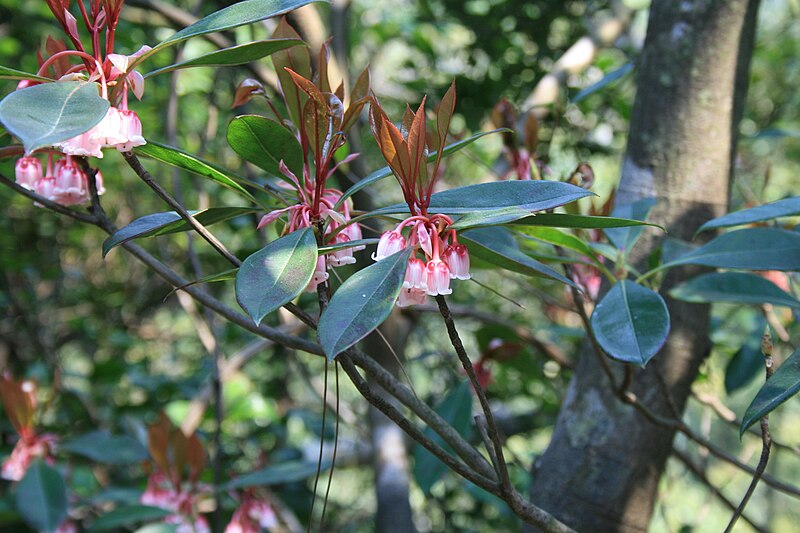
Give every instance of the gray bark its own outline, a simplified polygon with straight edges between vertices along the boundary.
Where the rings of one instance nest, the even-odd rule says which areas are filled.
[[[647,37],[638,70],[638,89],[617,198],[619,205],[649,196],[659,199],[650,219],[667,228],[669,236],[690,241],[697,226],[726,212],[738,122],[742,109],[753,42],[758,0],[654,0],[651,7]],[[646,532],[657,495],[657,486],[672,448],[673,432],[651,424],[628,405],[621,403],[611,390],[595,355],[588,347],[583,350],[547,451],[533,466],[532,501],[579,531]],[[709,350],[708,334],[709,308],[666,298],[673,324],[667,344],[645,370],[635,369],[631,389],[642,402],[662,415],[671,416],[665,386],[681,413],[699,367]],[[640,265],[664,237],[651,232],[635,249],[632,260]],[[668,272],[661,293],[698,272],[686,268]],[[618,376],[623,366],[612,364]]]

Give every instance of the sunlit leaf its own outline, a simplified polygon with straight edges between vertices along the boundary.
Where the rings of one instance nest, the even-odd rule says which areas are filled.
[[[0,103],[0,121],[8,130],[22,141],[27,153],[43,147],[47,147],[86,132],[103,119],[109,107],[109,102],[98,95],[98,84],[85,82],[45,83],[10,93]]]
[[[293,134],[286,128],[274,121],[257,115],[247,115],[234,118],[229,124],[227,132],[227,140],[230,145],[241,157],[266,171],[271,175],[278,177],[292,184],[292,182],[281,173],[279,166],[280,160],[301,180],[303,175],[303,161],[302,148]]]
[[[612,287],[596,306],[591,317],[591,327],[597,341],[610,357],[625,362],[638,364],[644,366],[662,347],[669,333],[670,319],[666,304],[659,294],[643,286],[628,280],[621,280]]]
[[[294,46],[306,44],[300,39],[272,39],[252,42],[222,49],[152,71],[143,76],[146,78],[181,69],[196,67],[217,67],[239,65],[259,60],[276,52]]]
[[[255,198],[236,181],[244,179],[216,165],[187,152],[154,141],[148,140],[147,144],[134,148],[135,153],[188,171],[216,182],[221,185],[234,191],[255,203]]]
[[[236,277],[236,300],[254,321],[259,324],[265,316],[293,299],[303,291],[309,283],[315,271],[317,260],[317,246],[312,228],[305,228],[293,232],[272,242],[246,259],[240,267]]]

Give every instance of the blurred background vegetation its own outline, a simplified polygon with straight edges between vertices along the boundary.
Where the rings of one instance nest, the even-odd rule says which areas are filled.
[[[180,425],[192,400],[204,396],[211,374],[211,357],[197,330],[204,312],[117,249],[102,260],[102,232],[37,208],[4,188],[0,192],[0,366],[58,392],[43,414],[40,426],[68,439],[100,428],[140,437],[162,409]],[[334,35],[334,49],[352,77],[369,64],[374,88],[392,117],[427,94],[437,98],[455,77],[459,91],[453,136],[491,129],[488,112],[503,97],[520,106],[559,57],[591,28],[596,18],[614,16],[616,6],[607,1],[421,0],[355,0],[317,8],[326,27],[346,28],[346,35]],[[225,476],[290,459],[316,460],[321,429],[324,368],[320,358],[263,343],[244,331],[212,317],[208,320],[226,358],[242,357],[248,362],[226,379],[222,449]],[[775,200],[797,190],[800,149],[800,3],[796,0],[763,1],[731,208]],[[635,89],[632,72],[575,102],[576,94],[636,59],[646,31],[647,1],[629,0],[632,19],[614,45],[601,50],[589,68],[568,77],[556,104],[541,122],[539,155],[557,179],[568,176],[580,161],[590,161],[596,176],[594,206],[601,207],[609,198],[618,174]],[[255,73],[245,68],[200,69],[148,80],[143,101],[132,104],[142,119],[146,137],[182,148],[235,171],[253,175],[225,144],[225,129],[230,118],[243,113],[268,113],[263,101],[254,100],[244,108],[230,109],[235,85]],[[569,301],[563,285],[479,269],[475,278],[524,306],[524,310],[475,284],[459,283],[452,297],[456,308],[481,309],[490,319],[460,318],[472,355],[483,352],[493,337],[519,342],[518,327],[572,357],[583,336],[576,317],[561,307]],[[757,438],[738,440],[737,431],[714,411],[729,409],[740,416],[760,384],[758,355],[745,344],[761,335],[761,315],[756,310],[719,306],[716,310],[715,348],[695,389],[707,402],[692,402],[687,417],[691,425],[744,460],[754,462],[761,446]],[[510,360],[494,363],[490,394],[509,427],[515,482],[526,488],[528,467],[545,447],[570,375],[569,368],[546,358],[538,347],[523,342],[524,348]],[[375,506],[365,403],[350,385],[341,388],[340,457],[328,506],[326,531],[372,531]],[[419,531],[501,531],[517,529],[516,519],[498,500],[452,475],[441,475],[427,495],[415,485],[409,495]],[[435,405],[456,393],[463,380],[433,314],[413,310],[407,313],[415,326],[407,344],[405,368],[419,396]],[[665,477],[652,531],[721,531],[730,513],[680,461],[672,461]],[[0,0],[0,64],[29,71],[37,70],[36,49],[57,29],[44,1]],[[68,477],[79,517],[113,502],[135,502],[144,487],[145,472],[139,464],[108,468],[71,456]],[[165,210],[114,152],[100,162],[108,191],[102,201],[119,226],[145,214]],[[182,234],[142,242],[145,247],[190,280],[227,269],[226,264],[205,244]],[[174,24],[154,0],[128,1],[117,35],[117,50],[129,54],[170,34]],[[210,182],[146,160],[146,166],[190,208],[237,204],[234,196]],[[499,137],[489,137],[448,161],[444,182],[451,186],[493,179],[502,145]],[[800,515],[796,502],[761,485],[748,512],[775,531],[793,531]],[[750,477],[716,461],[679,438],[677,444],[734,501],[743,493]],[[271,235],[258,235],[255,215],[216,226],[215,233],[242,258],[260,248]],[[310,481],[274,486],[274,499],[306,524],[311,500]],[[795,398],[770,418],[776,439],[800,447],[800,419]],[[363,124],[352,141],[362,152],[360,169],[368,171],[380,166],[380,158]],[[768,469],[789,480],[800,478],[797,456],[777,451]],[[200,16],[226,5],[226,1],[179,0],[169,5]],[[0,519],[10,531],[22,528],[8,500],[8,481],[0,484]],[[270,21],[227,34],[236,43],[270,36]],[[399,189],[387,180],[371,193],[375,206],[400,200]],[[206,289],[235,308],[232,282],[208,284]],[[191,57],[213,49],[209,42],[196,38],[175,51]],[[0,455],[10,453],[13,430],[4,417],[0,422]],[[214,409],[206,409],[199,427],[210,447]],[[778,315],[792,340],[800,338],[791,316]],[[295,19],[306,38],[319,42],[326,37]],[[173,63],[171,50],[152,59],[153,67]],[[13,161],[2,160],[0,173],[13,175]],[[14,82],[1,80],[0,95],[15,89]],[[324,438],[331,443],[334,430],[329,416]],[[273,326],[287,323],[284,316],[271,316]],[[233,501],[224,501],[226,514],[234,509]]]

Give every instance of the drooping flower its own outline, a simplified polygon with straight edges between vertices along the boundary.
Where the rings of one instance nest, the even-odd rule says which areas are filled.
[[[278,526],[278,522],[276,513],[268,502],[256,498],[251,492],[247,492],[244,496],[241,504],[234,513],[228,525],[226,526],[225,533],[259,533],[264,529],[269,529]]]
[[[467,280],[471,278],[470,269],[470,260],[468,250],[465,245],[457,243],[447,247],[441,258],[446,262],[449,267],[451,277],[455,279]]]
[[[329,277],[327,270],[326,259],[324,255],[320,255],[317,259],[316,268],[311,280],[306,288],[307,293],[316,291],[317,286],[327,281]]]
[[[18,159],[15,165],[15,173],[16,183],[27,189],[32,191],[36,189],[36,184],[43,176],[43,171],[41,163],[38,158],[29,156]]]
[[[381,235],[376,252],[372,253],[372,258],[374,261],[378,261],[390,256],[406,248],[406,240],[400,232],[396,231],[387,231]]]
[[[447,263],[439,259],[433,259],[426,264],[426,274],[427,294],[434,296],[439,295],[448,295],[452,293],[450,286],[450,270]]]
[[[89,195],[87,179],[84,173],[74,161],[69,157],[57,161],[55,165],[55,180],[53,186],[52,197],[53,201],[66,206],[75,205],[83,203],[90,199]]]

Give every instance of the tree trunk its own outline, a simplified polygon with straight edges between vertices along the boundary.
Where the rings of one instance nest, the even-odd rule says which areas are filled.
[[[659,199],[650,219],[667,228],[670,237],[690,240],[699,224],[726,212],[738,121],[741,116],[754,37],[758,0],[654,0],[651,6],[647,36],[638,71],[638,90],[631,121],[629,141],[616,202],[622,205],[648,196]],[[659,481],[672,447],[674,432],[655,426],[615,397],[594,353],[584,348],[557,421],[551,444],[533,468],[532,500],[578,531],[646,531],[653,511]],[[698,271],[686,268],[669,271],[662,288],[670,313],[673,328],[665,346],[645,370],[635,369],[630,390],[653,411],[672,417],[665,386],[681,413],[700,365],[710,349],[708,337],[709,307],[670,300],[665,291]],[[650,231],[634,251],[631,259],[640,266],[664,237]],[[618,376],[624,366],[612,363]]]

